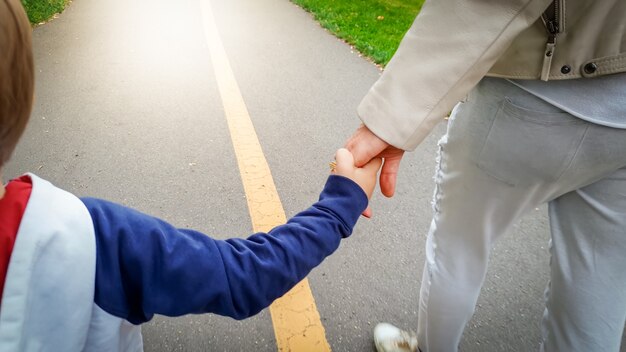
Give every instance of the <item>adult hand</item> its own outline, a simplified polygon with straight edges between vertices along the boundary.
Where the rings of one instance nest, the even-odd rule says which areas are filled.
[[[361,125],[347,141],[345,147],[353,154],[356,166],[361,167],[376,157],[385,159],[380,174],[380,184],[381,192],[387,197],[392,197],[395,191],[397,175],[404,150],[392,146],[377,136],[364,125]],[[372,211],[369,208],[365,211]]]
[[[368,199],[370,199],[373,193],[376,184],[377,174],[381,166],[382,160],[379,158],[375,158],[361,167],[356,167],[354,161],[353,155],[346,148],[342,148],[337,151],[335,156],[336,166],[332,172],[336,174],[349,178],[359,185],[367,195]]]

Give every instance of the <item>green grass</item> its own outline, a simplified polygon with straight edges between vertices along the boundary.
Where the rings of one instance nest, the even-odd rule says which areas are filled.
[[[409,28],[425,0],[290,0],[314,15],[315,19],[319,21],[321,25],[343,40],[352,45],[363,54],[379,64],[386,65],[395,52],[401,39]]]
[[[67,4],[69,3],[69,0],[21,0],[22,3],[26,11],[30,21],[34,25],[49,20],[54,14],[62,12]]]

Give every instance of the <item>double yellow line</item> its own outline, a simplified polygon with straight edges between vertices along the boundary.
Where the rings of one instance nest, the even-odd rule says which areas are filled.
[[[210,0],[202,0],[202,8],[203,24],[217,82],[229,128],[245,192],[254,232],[267,232],[274,227],[286,223],[286,217],[269,168],[244,101],[233,73],[216,27],[211,7]],[[273,303],[270,309],[277,345],[279,351],[330,351],[330,346],[326,339],[324,329],[307,279],[306,278],[288,293]]]

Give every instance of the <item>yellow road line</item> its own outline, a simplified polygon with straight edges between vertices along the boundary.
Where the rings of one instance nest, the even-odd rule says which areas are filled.
[[[247,199],[248,206],[254,230],[265,232],[278,225],[285,224],[286,218],[272,176],[230,65],[217,30],[209,0],[203,0],[203,20],[205,33],[211,56],[218,86],[221,96]],[[283,351],[330,351],[330,347],[326,339],[324,329],[307,279],[305,279],[285,295],[274,302],[270,308],[278,350]]]

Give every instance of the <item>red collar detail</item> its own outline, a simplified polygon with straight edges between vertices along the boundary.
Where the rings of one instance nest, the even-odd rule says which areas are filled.
[[[25,175],[8,183],[4,197],[0,199],[0,303],[11,255],[21,221],[32,190],[32,182],[29,176]]]

